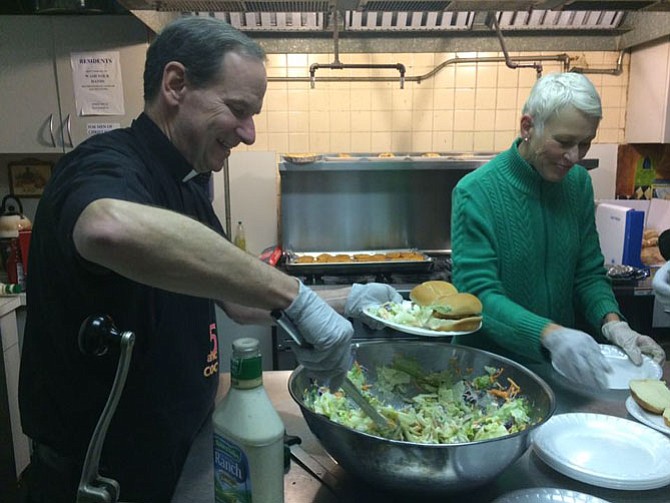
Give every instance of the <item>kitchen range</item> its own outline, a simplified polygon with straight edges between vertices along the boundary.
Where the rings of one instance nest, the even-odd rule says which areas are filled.
[[[486,162],[491,156],[487,154],[427,154],[397,153],[377,154],[361,153],[357,154],[326,154],[307,159],[288,156],[280,164],[281,239],[284,256],[281,267],[315,289],[373,282],[388,283],[406,296],[413,286],[430,279],[450,280],[450,239],[451,189],[466,174]],[[291,350],[294,341],[281,328],[273,328],[273,369],[288,370],[295,368],[296,361]],[[389,329],[372,330],[356,319],[354,340],[408,340],[416,337]]]

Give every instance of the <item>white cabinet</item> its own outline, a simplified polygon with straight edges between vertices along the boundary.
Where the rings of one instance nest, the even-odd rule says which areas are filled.
[[[50,19],[31,16],[0,16],[0,87],[2,94],[0,98],[0,115],[4,124],[0,131],[0,153],[26,152],[31,153],[55,152],[62,151],[62,141],[56,139],[56,129],[60,124],[60,111],[58,105],[58,90],[55,79],[54,58]]]
[[[0,88],[4,91],[0,101],[0,114],[5,124],[0,133],[0,153],[59,153],[68,151],[87,137],[87,124],[92,123],[117,124],[126,127],[143,109],[142,77],[147,43],[147,29],[135,16],[0,16]],[[125,109],[125,115],[107,116],[81,116],[76,109],[70,56],[70,52],[86,52],[91,51],[119,51],[120,57]]]
[[[17,310],[22,304],[20,297],[0,297],[0,334],[1,338],[4,368],[4,379],[6,383],[9,415],[16,474],[17,477],[28,464],[30,455],[29,438],[22,433],[18,403],[18,388],[20,357],[19,332],[17,318]]]
[[[625,136],[627,143],[670,143],[670,38],[666,37],[658,41],[633,48],[631,54]]]

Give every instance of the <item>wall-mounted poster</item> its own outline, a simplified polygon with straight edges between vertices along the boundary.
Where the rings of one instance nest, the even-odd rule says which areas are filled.
[[[12,195],[19,197],[40,197],[51,175],[53,163],[36,159],[27,159],[19,161],[15,161],[8,164],[10,191]]]
[[[71,53],[71,64],[73,75],[74,90],[77,115],[82,116],[109,115],[124,115],[124,99],[120,60],[120,53],[116,50],[106,52],[93,52]]]

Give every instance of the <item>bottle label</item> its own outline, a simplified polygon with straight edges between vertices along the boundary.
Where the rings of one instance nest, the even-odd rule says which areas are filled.
[[[262,360],[261,356],[255,356],[250,358],[231,358],[231,381],[234,385],[241,381],[257,380],[262,377]]]
[[[214,443],[214,473],[215,499],[216,503],[252,503],[252,491],[250,473],[248,460],[243,450],[234,443],[215,432],[213,437]]]

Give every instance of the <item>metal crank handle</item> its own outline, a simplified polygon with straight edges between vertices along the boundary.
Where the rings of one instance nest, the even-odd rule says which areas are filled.
[[[79,349],[86,355],[101,356],[107,353],[110,343],[119,344],[120,348],[120,356],[114,381],[107,402],[99,419],[89,444],[77,493],[76,503],[115,503],[119,501],[120,486],[116,480],[100,476],[98,472],[101,453],[107,431],[123,391],[130,364],[135,337],[134,333],[130,332],[119,333],[110,316],[89,316],[82,324],[78,336]]]

